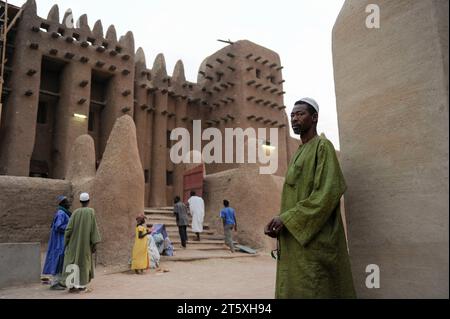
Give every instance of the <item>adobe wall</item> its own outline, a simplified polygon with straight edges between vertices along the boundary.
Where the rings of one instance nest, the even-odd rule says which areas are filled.
[[[173,196],[182,192],[183,166],[172,163],[168,154],[172,143],[167,141],[168,132],[177,127],[187,128],[192,134],[192,120],[202,120],[202,129],[217,127],[223,134],[225,128],[278,128],[278,169],[275,175],[284,176],[289,158],[291,141],[285,110],[281,60],[277,53],[247,40],[236,41],[206,58],[200,67],[197,83],[186,81],[182,60],[178,61],[171,75],[167,72],[164,54],[158,54],[151,67],[147,67],[144,51],[139,47],[135,54],[133,34],[129,32],[119,38],[113,24],[104,32],[101,20],[96,21],[92,29],[89,25],[87,15],[80,15],[75,26],[70,26],[71,11],[67,10],[64,15],[60,14],[58,5],[53,5],[46,19],[37,16],[35,0],[28,0],[23,7],[23,16],[16,25],[13,54],[12,77],[6,84],[8,95],[5,115],[2,121],[1,133],[0,174],[22,176],[33,174],[46,175],[39,171],[48,168],[48,178],[65,179],[70,165],[70,151],[77,137],[87,133],[94,138],[97,166],[102,159],[108,138],[116,119],[125,113],[132,116],[136,126],[136,133],[140,160],[144,174],[146,206],[171,206]],[[40,103],[50,95],[54,104],[45,124],[36,123]],[[239,164],[207,164],[206,171],[212,173],[238,167]],[[75,115],[84,115],[89,118],[80,118]],[[39,172],[31,170],[37,165]],[[208,142],[202,141],[203,146]]]
[[[101,161],[108,138],[116,119],[125,113],[132,116],[136,126],[139,154],[145,180],[145,206],[163,206],[171,204],[173,195],[182,191],[183,167],[170,162],[169,151],[172,142],[168,141],[168,132],[177,127],[187,128],[192,133],[192,120],[202,120],[202,128],[215,127],[223,133],[225,128],[277,128],[279,157],[277,175],[283,176],[287,166],[290,140],[285,111],[281,60],[277,53],[247,40],[236,41],[206,58],[200,67],[197,83],[186,81],[183,62],[179,60],[170,76],[162,53],[158,54],[151,67],[147,67],[143,48],[135,50],[133,34],[129,32],[119,38],[113,24],[104,32],[101,20],[96,21],[91,30],[87,15],[81,15],[74,26],[70,25],[72,14],[68,9],[62,16],[57,5],[52,7],[46,18],[37,17],[36,0],[28,0],[23,6],[23,14],[10,35],[11,76],[5,83],[6,101],[0,129],[0,174],[20,176],[39,176],[65,180],[70,160],[71,147],[78,136],[89,133],[94,139],[97,166]],[[212,173],[238,167],[238,164],[208,164],[207,173]],[[37,121],[41,104],[48,109],[45,121]]]
[[[109,138],[105,152],[105,156],[97,172],[95,172],[95,151],[92,138],[88,135],[83,135],[77,138],[72,150],[68,173],[69,181],[26,177],[0,176],[0,242],[39,242],[44,244],[48,242],[53,218],[58,204],[56,199],[58,195],[64,195],[72,200],[71,212],[80,207],[79,196],[80,192],[89,192],[91,199],[89,206],[95,209],[97,222],[102,240],[98,247],[98,262],[107,265],[126,265],[130,256],[134,239],[135,217],[144,211],[144,178],[137,147],[135,126],[131,116],[125,115],[117,120]]]
[[[91,73],[96,71],[111,79],[108,83],[105,110],[102,116],[102,131],[99,137],[100,155],[103,151],[108,137],[116,118],[124,114],[133,114],[134,57],[134,42],[133,35],[130,31],[118,40],[114,25],[109,26],[104,36],[101,20],[97,21],[91,31],[88,22],[88,17],[84,15],[80,16],[77,22],[79,27],[68,26],[66,22],[70,13],[67,11],[61,20],[58,6],[54,4],[46,19],[38,17],[36,11],[36,4],[34,0],[28,0],[23,7],[24,11],[17,28],[14,42],[13,73],[7,84],[10,92],[7,100],[6,107],[0,157],[0,173],[7,175],[28,176],[30,171],[30,161],[35,150],[36,130],[36,119],[41,96],[50,94],[58,98],[54,119],[55,126],[51,143],[52,161],[51,166],[52,178],[64,179],[71,145],[78,136],[88,133],[88,119],[81,119],[74,117],[74,113],[89,116],[91,100]],[[61,65],[60,88],[55,92],[47,92],[46,83],[42,83],[42,74],[48,70],[42,70],[41,63],[44,57],[48,60]]]
[[[229,200],[230,204],[236,211],[236,216],[238,227],[238,231],[233,233],[233,238],[242,244],[267,252],[272,249],[276,248],[276,241],[264,235],[264,226],[275,216],[279,215],[281,195],[284,178],[274,175],[263,175],[259,174],[257,165],[245,165],[237,169],[233,169],[205,176],[204,189],[204,198],[206,206],[205,211],[205,222],[209,223],[219,234],[223,234],[223,226],[222,221],[219,216],[220,211],[223,207],[223,199]]]
[[[415,1],[366,1],[346,0],[333,29],[333,58],[341,150],[340,159],[348,187],[345,197],[345,207],[348,224],[348,238],[354,277],[358,296],[364,298],[448,298],[449,294],[448,171],[448,1],[435,0]],[[378,264],[381,272],[381,288],[368,290],[365,285],[366,274],[365,269],[368,264]],[[378,4],[381,16],[380,29],[368,29],[365,25],[366,14],[365,9],[369,3]]]
[[[0,288],[20,285],[40,283],[41,265],[40,243],[0,243]]]
[[[21,177],[0,176],[0,242],[39,242],[46,243],[49,238],[51,225],[57,206],[57,195],[64,195],[71,198],[71,184],[67,181],[37,178]]]
[[[223,48],[205,59],[201,64],[197,81],[199,88],[196,94],[202,106],[201,118],[203,122],[204,128],[213,127],[219,129],[224,137],[225,128],[254,128],[257,133],[257,128],[278,128],[279,166],[276,175],[283,176],[287,167],[287,145],[289,136],[288,123],[283,100],[284,93],[283,89],[282,68],[279,55],[273,51],[247,40],[240,40]],[[238,167],[236,164],[214,164],[207,165],[207,172],[210,174]],[[270,140],[269,131],[267,130],[266,140]],[[192,117],[193,108],[187,112]]]

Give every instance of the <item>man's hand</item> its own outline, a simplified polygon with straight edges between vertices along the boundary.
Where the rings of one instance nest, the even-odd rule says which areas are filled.
[[[93,245],[91,249],[91,252],[94,253],[96,252],[96,245]]]
[[[264,230],[264,234],[272,238],[276,238],[277,237],[274,233],[273,231],[269,230],[270,224],[271,222],[265,226]]]
[[[266,226],[264,230],[264,233],[269,236],[273,238],[276,238],[284,226],[282,222],[280,217],[276,216],[278,217],[274,217]]]

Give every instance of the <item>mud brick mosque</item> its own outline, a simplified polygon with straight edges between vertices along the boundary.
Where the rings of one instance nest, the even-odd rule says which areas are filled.
[[[199,67],[197,83],[186,81],[182,61],[177,62],[174,70],[167,71],[163,55],[159,54],[151,65],[145,58],[144,50],[135,46],[132,31],[119,37],[113,26],[103,26],[100,20],[90,26],[87,15],[80,16],[73,27],[71,10],[62,15],[56,4],[45,18],[37,16],[35,0],[28,0],[21,8],[9,5],[7,14],[2,1],[1,26],[8,22],[8,39],[2,39],[2,91],[0,129],[0,243],[37,242],[46,243],[57,195],[63,194],[75,199],[82,190],[90,192],[103,238],[98,250],[99,264],[118,264],[128,260],[133,240],[135,215],[148,207],[171,206],[173,196],[183,194],[183,174],[191,167],[170,161],[169,150],[174,142],[168,137],[174,128],[183,127],[192,134],[194,120],[201,120],[202,128],[217,128],[222,134],[226,128],[278,128],[278,169],[273,175],[258,174],[258,164],[205,164],[202,190],[206,205],[206,221],[215,229],[221,228],[217,215],[224,197],[229,199],[239,216],[238,242],[263,250],[274,249],[274,241],[264,235],[262,230],[267,220],[279,213],[280,196],[287,164],[300,142],[289,135],[289,123],[285,109],[281,60],[277,53],[247,40],[236,41],[205,58]],[[348,243],[355,285],[359,298],[448,298],[449,294],[448,105],[448,0],[345,0],[331,33],[336,100],[341,148],[339,158],[348,188],[344,196]],[[380,268],[381,286],[375,290],[366,287],[366,267],[373,264]],[[379,6],[380,28],[367,28],[367,5]]]

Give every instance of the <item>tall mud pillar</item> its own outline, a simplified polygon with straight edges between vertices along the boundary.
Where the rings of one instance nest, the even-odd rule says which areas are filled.
[[[164,57],[161,53],[156,58],[152,69],[153,73],[152,82],[153,87],[157,90],[154,94],[154,103],[155,109],[153,130],[151,174],[150,183],[150,206],[167,206],[167,194],[166,190],[167,180],[167,127],[168,129],[167,120],[168,106],[167,75]]]
[[[186,82],[183,62],[180,59],[176,64],[172,76],[173,88],[175,95],[175,128],[186,128],[187,112],[187,103],[188,105],[187,96]],[[180,198],[183,198],[183,176],[185,165],[183,162],[178,164],[174,163],[174,169],[173,173],[174,181],[174,195],[180,196]],[[172,143],[176,143],[175,141]]]
[[[358,296],[364,298],[449,298],[449,186],[448,182],[449,172],[448,35],[448,1],[442,0],[407,1],[371,0],[346,0],[333,28],[333,59],[341,149],[340,156],[342,168],[348,187],[345,197],[350,257]],[[378,265],[380,282],[378,290],[366,287],[367,265]],[[378,12],[380,20],[379,28],[367,28],[375,23]]]
[[[61,81],[61,93],[56,115],[55,150],[55,157],[53,161],[53,174],[54,178],[61,179],[65,178],[68,163],[72,146],[76,138],[81,135],[86,134],[88,130],[88,123],[90,99],[90,85],[84,85],[86,80],[90,84],[91,75],[91,70],[90,65],[70,63],[64,69]],[[77,115],[84,115],[88,118],[81,118]]]
[[[102,134],[100,146],[101,152],[104,151],[108,137],[117,118],[125,114],[133,116],[134,104],[133,100],[134,92],[134,65],[131,64],[134,59],[134,43],[133,34],[129,32],[117,42],[115,29],[112,24],[108,29],[106,35],[108,42],[108,50],[109,54],[115,56],[116,60],[114,64],[109,65],[108,70],[114,74],[110,81],[106,95],[107,104],[102,116],[102,124],[104,128]],[[133,59],[124,60],[123,56],[133,56]],[[123,53],[118,54],[119,51]]]
[[[154,116],[153,138],[152,153],[151,187],[151,197],[150,206],[166,206],[166,188],[167,180],[166,175],[167,167],[167,142],[166,138],[167,126],[167,116],[166,118],[167,101],[168,95],[159,91],[155,93],[155,106],[156,110]]]
[[[135,97],[134,114],[133,114],[136,127],[137,141],[141,163],[144,171],[145,183],[145,206],[149,206],[150,198],[149,192],[150,188],[151,149],[152,126],[154,107],[150,101],[151,94],[150,96],[149,90],[151,85],[150,81],[151,71],[147,69],[146,64],[145,54],[142,48],[138,48],[136,54],[135,75]]]
[[[17,33],[14,45],[15,49],[14,60],[12,64],[13,73],[10,81],[11,91],[7,102],[5,106],[7,108],[4,132],[2,139],[0,154],[0,174],[19,176],[29,176],[30,162],[35,142],[36,126],[39,98],[40,81],[42,54],[39,48],[40,34],[32,31],[32,27],[39,27],[39,20],[36,15],[36,4],[33,0],[29,0],[25,5],[21,20],[17,27]]]
[[[153,134],[153,127],[155,110],[153,105],[149,104],[151,105],[147,111],[146,129],[144,137],[145,138],[144,143],[144,151],[145,149],[144,160],[145,164],[144,167],[147,171],[147,175],[148,182],[145,186],[145,205],[149,207],[151,200],[151,178],[152,156]],[[152,95],[147,92],[146,93],[147,102]]]
[[[184,98],[179,97],[176,102],[176,127],[179,128],[183,127],[186,128],[187,106],[187,99],[182,99]],[[178,164],[174,164],[174,190],[175,194],[183,198],[183,176],[185,165],[183,162]]]

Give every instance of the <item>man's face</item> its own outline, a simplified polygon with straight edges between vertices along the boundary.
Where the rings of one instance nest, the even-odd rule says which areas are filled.
[[[61,206],[67,209],[70,208],[70,201],[68,199],[64,199],[60,204]]]
[[[304,104],[298,104],[294,106],[294,107],[291,113],[291,126],[295,134],[301,134],[308,131],[311,127],[317,123],[317,114],[311,115],[308,110],[308,106]]]

